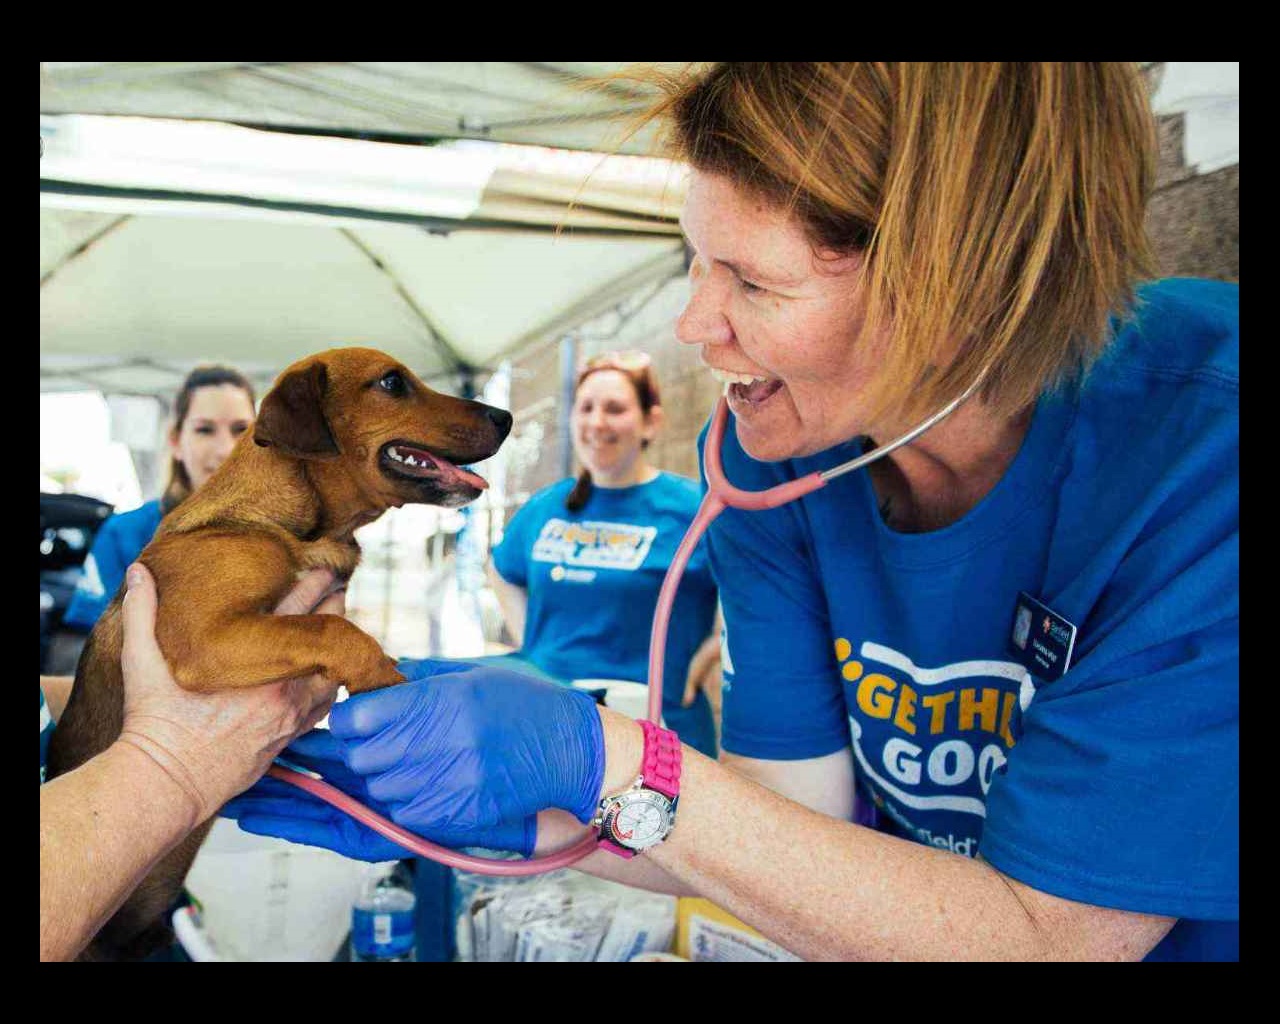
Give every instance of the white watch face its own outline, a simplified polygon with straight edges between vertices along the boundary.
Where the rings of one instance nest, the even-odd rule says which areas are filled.
[[[659,794],[647,790],[626,794],[620,801],[620,806],[610,822],[610,832],[620,844],[635,850],[645,849],[662,841],[670,830],[673,817],[670,802]]]

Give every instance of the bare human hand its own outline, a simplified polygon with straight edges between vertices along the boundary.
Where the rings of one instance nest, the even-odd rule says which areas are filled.
[[[177,686],[154,637],[157,596],[153,578],[143,565],[135,562],[126,575],[128,589],[123,604],[124,725],[120,739],[148,754],[190,797],[194,825],[211,817],[228,799],[246,789],[264,773],[275,755],[295,737],[311,728],[328,713],[338,690],[317,675],[241,689],[194,694]],[[342,615],[345,609],[344,588],[334,586],[334,575],[326,570],[311,570],[278,605],[275,614],[325,613]]]
[[[691,660],[681,701],[681,707],[691,707],[699,690],[705,691],[713,713],[718,718],[720,713],[722,684],[720,642],[718,634],[714,634],[699,647]]]

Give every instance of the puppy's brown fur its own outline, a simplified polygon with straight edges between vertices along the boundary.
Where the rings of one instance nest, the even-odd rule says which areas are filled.
[[[263,400],[259,419],[205,486],[167,516],[139,558],[154,575],[159,597],[155,636],[179,686],[194,691],[250,686],[318,673],[354,693],[402,682],[393,662],[370,636],[345,619],[331,615],[274,616],[270,613],[306,569],[326,566],[345,580],[361,557],[352,533],[390,508],[413,502],[453,506],[471,501],[480,491],[457,472],[405,468],[386,453],[393,443],[425,450],[456,465],[479,461],[495,453],[511,426],[508,412],[433,392],[397,361],[375,349],[345,348],[319,353],[287,368]],[[72,770],[108,747],[121,733],[123,713],[121,594],[117,594],[85,644],[70,699],[50,742],[49,778]],[[81,959],[138,959],[172,938],[165,916],[211,824],[210,819],[161,862],[96,937]]]

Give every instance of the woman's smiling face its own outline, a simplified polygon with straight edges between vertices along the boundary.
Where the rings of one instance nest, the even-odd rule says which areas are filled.
[[[576,455],[602,486],[620,486],[636,482],[637,471],[644,465],[641,454],[645,444],[653,439],[657,429],[657,417],[644,412],[634,384],[626,374],[616,369],[601,369],[589,373],[578,386],[571,415],[573,441]]]
[[[721,176],[694,171],[681,223],[695,255],[689,271],[692,295],[676,326],[676,337],[684,343],[701,345],[701,360],[726,384],[740,444],[752,457],[769,462],[811,454],[874,430],[859,418],[858,395],[874,373],[879,345],[872,339],[859,339],[862,320],[858,288],[862,263],[860,255],[816,254],[799,223],[784,211],[749,194]]]
[[[199,386],[191,393],[190,404],[181,426],[170,433],[169,444],[172,455],[185,467],[192,491],[202,487],[227,458],[240,438],[255,421],[255,413],[252,401],[245,389],[233,384]]]

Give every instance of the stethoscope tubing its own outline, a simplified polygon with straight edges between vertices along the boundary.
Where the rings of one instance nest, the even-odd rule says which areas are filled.
[[[595,833],[588,832],[581,841],[555,854],[524,860],[503,860],[466,854],[433,843],[407,830],[362,804],[335,787],[321,780],[275,763],[268,770],[268,775],[298,787],[335,807],[410,852],[460,870],[495,876],[524,876],[545,873],[577,862],[597,848]]]
[[[879,460],[900,446],[905,445],[951,413],[977,389],[985,375],[985,370],[964,393],[907,433],[882,446],[823,472],[815,472],[761,491],[746,491],[731,485],[724,473],[721,454],[729,410],[724,396],[717,401],[703,452],[708,489],[676,552],[661,587],[651,630],[648,670],[648,720],[660,724],[666,639],[677,588],[695,547],[715,518],[728,507],[746,510],[763,510],[779,507],[826,486],[829,480]],[[318,778],[294,770],[277,762],[266,773],[318,797],[410,852],[464,871],[497,876],[526,876],[544,873],[574,864],[598,848],[595,832],[588,831],[580,841],[554,854],[522,860],[501,860],[460,853],[417,836]]]

